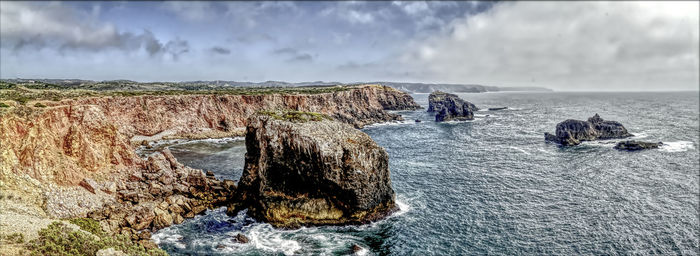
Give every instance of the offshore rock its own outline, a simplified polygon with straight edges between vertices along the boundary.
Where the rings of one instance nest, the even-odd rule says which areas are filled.
[[[247,152],[244,171],[239,183],[236,197],[228,207],[228,214],[233,215],[239,211],[247,208],[249,214],[255,218],[269,223],[274,226],[291,228],[313,225],[332,225],[366,223],[384,217],[395,209],[394,192],[391,185],[387,153],[366,134],[346,124],[331,120],[327,117],[314,113],[274,113],[251,117],[247,128],[246,141]]]
[[[554,142],[566,146],[578,145],[583,141],[591,141],[601,139],[608,139],[623,138],[632,136],[623,125],[615,121],[605,121],[597,114],[586,121],[569,119],[556,125],[556,134],[544,133],[545,140]]]
[[[463,100],[456,95],[439,91],[435,91],[429,95],[429,105],[428,112],[436,112],[435,121],[437,122],[453,120],[473,120],[473,112],[479,109],[473,104]]]
[[[659,148],[664,143],[660,142],[656,143],[652,142],[647,142],[631,140],[627,140],[627,141],[618,142],[614,148],[620,150],[634,151],[648,149],[652,149]]]

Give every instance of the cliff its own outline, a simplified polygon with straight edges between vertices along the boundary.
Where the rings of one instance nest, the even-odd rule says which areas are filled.
[[[152,206],[171,207],[159,204],[168,198],[170,186],[161,181],[161,188],[151,188],[151,178],[158,180],[160,175],[169,171],[157,171],[158,175],[149,173],[151,161],[139,158],[134,152],[135,144],[145,140],[154,140],[170,137],[219,137],[244,135],[249,116],[262,110],[287,109],[319,112],[356,127],[374,123],[401,119],[400,115],[389,113],[384,109],[401,109],[418,107],[405,93],[387,87],[371,85],[313,89],[261,89],[203,92],[126,92],[101,94],[96,92],[69,91],[65,95],[90,95],[86,96],[56,97],[61,91],[24,90],[36,100],[26,101],[23,95],[17,95],[15,91],[0,90],[0,150],[0,214],[20,214],[0,218],[0,229],[11,225],[13,230],[36,230],[34,222],[10,221],[20,215],[39,219],[83,217],[103,210],[105,205],[131,203],[122,213],[130,214],[134,206],[144,203],[138,198],[147,193],[159,195],[146,200],[145,222],[122,223],[105,223],[106,230],[136,230],[132,225],[155,228],[171,222],[168,217],[155,224],[147,222],[151,212],[157,217],[158,213]],[[199,197],[207,194],[179,191],[173,186],[173,195],[178,194],[191,198],[208,201]],[[129,182],[140,174],[153,176],[138,183]],[[193,175],[176,175],[178,182],[189,182],[187,177]],[[220,185],[204,186],[208,194],[214,186],[218,189]],[[166,213],[177,219],[176,214],[169,209]],[[8,100],[8,94],[16,100]],[[144,181],[150,185],[143,188]],[[210,202],[203,205],[214,205]]]
[[[322,225],[364,223],[383,217],[395,208],[394,195],[389,174],[387,153],[366,134],[346,124],[341,123],[319,114],[298,112],[288,113],[273,113],[252,117],[247,127],[246,142],[247,151],[244,171],[240,181],[236,197],[228,208],[229,214],[235,215],[236,212],[247,208],[249,214],[258,219],[279,227],[298,227],[304,225]]]

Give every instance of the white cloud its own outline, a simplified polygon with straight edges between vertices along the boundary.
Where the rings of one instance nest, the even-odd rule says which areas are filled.
[[[398,65],[412,72],[427,72],[434,81],[469,83],[476,82],[497,85],[547,86],[558,89],[577,90],[611,90],[663,88],[670,89],[698,89],[699,23],[698,2],[655,3],[651,2],[584,2],[568,3],[546,2],[507,2],[498,4],[489,11],[454,21],[446,27],[441,35],[411,43],[400,57]]]
[[[374,16],[370,13],[362,12],[355,10],[351,10],[347,12],[347,15],[343,16],[351,23],[358,23],[363,24],[370,23],[374,21]]]

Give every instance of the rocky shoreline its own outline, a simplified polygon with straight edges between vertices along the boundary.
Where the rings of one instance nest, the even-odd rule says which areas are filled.
[[[0,121],[0,137],[2,164],[0,168],[0,185],[3,189],[3,205],[9,194],[14,198],[37,198],[2,207],[5,212],[25,214],[24,208],[34,208],[41,212],[41,218],[65,218],[88,217],[98,221],[102,229],[108,232],[127,236],[148,248],[156,246],[149,239],[152,232],[195,216],[210,208],[227,205],[236,192],[235,181],[217,179],[198,170],[182,166],[167,149],[152,154],[146,159],[139,158],[134,152],[135,146],[144,140],[129,141],[136,136],[166,135],[156,138],[209,136],[205,134],[240,134],[248,122],[248,117],[265,109],[287,109],[316,112],[328,116],[347,127],[358,128],[368,124],[402,119],[400,115],[390,113],[385,110],[399,110],[420,108],[410,96],[392,88],[374,85],[363,85],[336,92],[313,94],[222,95],[146,96],[90,98],[74,99],[48,103],[49,108],[35,109],[21,115],[17,113],[22,107],[4,112]],[[393,208],[393,196],[391,202],[385,201],[385,209]],[[28,227],[32,223],[19,223]],[[9,225],[0,221],[0,226]]]

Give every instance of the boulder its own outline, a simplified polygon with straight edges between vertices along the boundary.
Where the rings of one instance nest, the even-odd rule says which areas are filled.
[[[273,113],[254,116],[249,119],[246,137],[246,154],[244,171],[240,180],[235,198],[228,208],[228,214],[235,215],[239,210],[248,209],[248,214],[259,220],[267,222],[277,227],[295,227],[313,225],[334,225],[358,223],[365,223],[382,218],[395,209],[394,192],[391,185],[387,153],[366,134],[346,124],[330,120],[315,113],[305,113],[299,118],[285,118],[286,114]]]
[[[248,237],[240,233],[238,233],[233,239],[233,241],[240,243],[248,243],[249,241]]]
[[[664,143],[660,142],[656,143],[652,142],[647,142],[631,140],[626,140],[628,141],[622,141],[617,143],[614,148],[620,150],[636,151],[637,150],[652,149],[659,148]]]
[[[492,108],[488,108],[489,111],[496,111],[508,109],[508,107],[496,107]]]
[[[629,137],[634,135],[627,132],[623,125],[615,121],[605,121],[597,114],[585,121],[569,119],[556,125],[556,134],[544,133],[545,140],[557,143],[566,146],[578,145],[583,141],[591,141],[601,139],[612,139]]]
[[[473,112],[479,109],[473,104],[463,100],[456,95],[439,91],[435,91],[429,95],[429,105],[428,112],[436,112],[435,121],[437,122],[453,120],[474,120]]]

